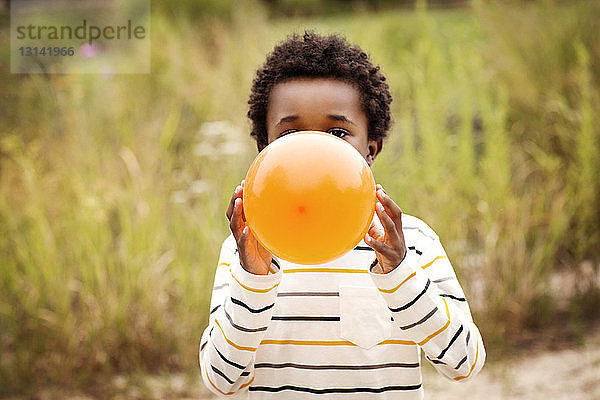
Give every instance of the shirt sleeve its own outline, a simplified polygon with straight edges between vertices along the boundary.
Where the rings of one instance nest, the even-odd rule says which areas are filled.
[[[486,354],[481,335],[473,321],[467,301],[451,264],[437,236],[431,231],[432,235],[419,243],[420,248],[410,247],[405,258],[399,266],[388,274],[369,273],[378,288],[392,313],[394,321],[407,336],[422,348],[426,357],[440,373],[455,381],[465,381],[476,375],[484,365]]]
[[[234,394],[250,385],[254,378],[254,360],[256,351],[266,332],[276,300],[277,290],[282,274],[278,267],[273,263],[276,273],[267,275],[257,275],[247,272],[240,265],[235,241],[231,235],[223,244],[215,276],[211,301],[209,323],[202,336],[199,354],[199,360],[202,377],[206,386],[214,393],[222,396]]]

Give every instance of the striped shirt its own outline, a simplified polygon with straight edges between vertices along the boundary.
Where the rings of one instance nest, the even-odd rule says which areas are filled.
[[[241,268],[234,238],[230,235],[223,243],[214,282],[209,322],[200,342],[199,361],[204,382],[211,391],[221,396],[237,395],[249,399],[300,399],[304,398],[355,399],[422,399],[424,394],[420,365],[421,351],[439,372],[455,381],[465,381],[477,374],[485,362],[485,351],[481,336],[472,319],[469,307],[452,266],[435,232],[418,218],[403,214],[403,231],[408,252],[401,264],[389,274],[377,274],[368,270],[375,258],[375,252],[363,242],[342,257],[328,263],[310,266],[294,264],[275,258],[276,274],[254,275]]]

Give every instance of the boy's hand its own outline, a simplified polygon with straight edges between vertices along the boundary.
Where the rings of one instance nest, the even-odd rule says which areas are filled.
[[[376,188],[376,194],[379,201],[376,205],[376,213],[383,226],[383,230],[373,222],[368,232],[365,236],[365,242],[375,250],[376,256],[381,269],[373,269],[374,272],[388,273],[395,269],[404,259],[407,251],[402,229],[402,212],[398,205],[386,194],[382,187],[378,184]]]
[[[240,186],[236,188],[229,204],[226,214],[230,222],[230,228],[236,240],[241,266],[247,271],[254,274],[263,275],[268,274],[272,258],[272,256],[256,239],[251,232],[246,222],[243,210],[243,191],[244,181],[242,181]]]

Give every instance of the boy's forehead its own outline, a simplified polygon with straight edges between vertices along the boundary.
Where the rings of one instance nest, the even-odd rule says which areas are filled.
[[[354,92],[358,93],[358,90],[350,83],[339,79],[333,78],[316,77],[314,78],[306,77],[296,78],[283,81],[274,85],[272,92],[286,91],[301,91],[310,92],[327,91],[332,90],[338,92]]]
[[[298,107],[319,109],[323,107],[344,108],[353,108],[360,107],[360,102],[358,90],[346,82],[334,79],[320,78],[304,78],[281,82],[273,87],[269,100],[269,110],[283,112],[287,109],[294,109]]]

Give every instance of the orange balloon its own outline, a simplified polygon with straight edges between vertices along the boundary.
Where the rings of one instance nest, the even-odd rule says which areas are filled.
[[[279,258],[298,264],[318,264],[328,262],[348,252],[360,242],[368,230],[374,214],[376,200],[374,179],[370,168],[359,152],[347,142],[328,133],[311,131],[288,134],[274,141],[260,152],[252,164],[246,176],[243,197],[243,207],[248,226],[256,238],[266,249]]]

